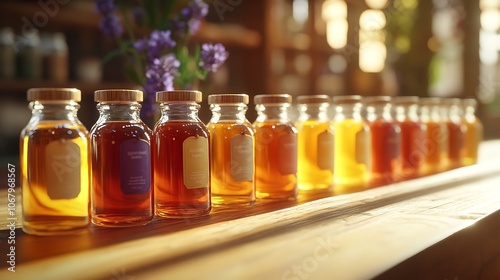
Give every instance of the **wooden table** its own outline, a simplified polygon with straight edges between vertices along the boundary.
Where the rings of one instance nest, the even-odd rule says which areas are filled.
[[[148,226],[120,229],[99,228],[91,225],[83,234],[72,236],[41,237],[24,234],[20,228],[15,230],[16,273],[10,272],[6,261],[0,262],[0,279],[365,279],[377,277],[381,279],[500,279],[500,141],[488,141],[481,145],[481,162],[477,165],[458,169],[439,174],[358,193],[331,197],[324,195],[302,196],[296,201],[266,202],[258,201],[253,207],[246,209],[215,209],[209,217],[186,220],[156,219]],[[6,204],[7,194],[0,191],[1,211],[0,252],[5,261],[9,252]],[[19,204],[16,208],[19,222],[21,208]],[[21,199],[18,193],[17,202]]]

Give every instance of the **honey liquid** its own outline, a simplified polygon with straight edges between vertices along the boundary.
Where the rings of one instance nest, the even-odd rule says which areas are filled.
[[[154,129],[153,161],[154,173],[155,211],[157,215],[164,217],[193,217],[206,215],[211,211],[210,190],[209,151],[209,133],[202,122],[169,121],[164,123],[157,124]],[[189,157],[190,148],[184,153],[185,143],[189,143],[195,140],[199,145],[191,150],[193,157],[199,157],[190,162],[184,162],[185,158]],[[195,166],[197,162],[201,164],[200,166]],[[196,170],[190,170],[193,165]],[[189,180],[187,183],[185,178]]]
[[[265,122],[254,122],[255,134],[255,156],[256,168],[255,172],[256,184],[256,198],[284,199],[295,199],[297,192],[297,133],[295,128],[292,124],[267,121]]]
[[[399,122],[401,130],[401,153],[402,169],[400,177],[401,180],[406,180],[420,177],[423,170],[423,165],[426,152],[425,141],[425,126],[418,122],[408,121]]]
[[[447,126],[449,135],[448,158],[449,167],[447,168],[451,169],[461,167],[462,163],[462,158],[465,154],[464,139],[467,127],[459,123],[451,122],[447,122]]]
[[[482,140],[483,130],[483,126],[481,122],[477,120],[464,122],[467,128],[464,141],[465,150],[462,162],[465,166],[477,163],[478,157],[478,150],[479,144]]]
[[[427,122],[426,125],[427,129],[426,134],[426,152],[424,174],[427,175],[438,173],[447,170],[448,166],[448,147],[449,143],[448,134],[448,130],[446,124],[442,123],[432,122]]]
[[[27,233],[41,235],[53,235],[62,232],[67,233],[80,230],[89,224],[89,168],[88,133],[83,125],[71,125],[66,122],[56,121],[43,121],[36,128],[27,133],[23,131],[21,135],[21,145],[20,158],[22,169],[23,230]]]
[[[211,157],[211,196],[212,204],[218,205],[227,204],[235,204],[250,205],[255,199],[254,174],[254,133],[250,123],[245,124],[227,123],[220,122],[207,125],[210,133]]]
[[[329,123],[325,123],[314,120],[308,120],[306,121],[300,121],[295,124],[298,131],[298,155],[297,178],[299,191],[328,191],[332,188],[333,180],[333,137],[332,129]]]
[[[335,132],[334,141],[334,172],[333,176],[334,180],[334,194],[340,194],[351,193],[366,189],[369,177],[370,133],[368,129],[363,122],[350,119],[339,121],[334,121],[333,124]]]
[[[371,134],[371,176],[369,186],[374,187],[390,184],[397,181],[401,171],[400,150],[400,127],[395,123],[382,120],[376,120],[369,123]]]
[[[109,226],[139,225],[148,223],[153,217],[152,172],[150,150],[150,136],[144,131],[150,129],[139,123],[132,123],[128,122],[110,122],[93,128],[91,137],[92,145],[92,189],[91,193],[92,199],[92,207],[91,212],[92,222],[98,225]],[[133,166],[134,163],[141,166]]]

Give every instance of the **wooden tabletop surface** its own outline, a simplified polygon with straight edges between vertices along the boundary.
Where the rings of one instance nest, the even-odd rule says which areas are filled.
[[[102,228],[91,226],[82,234],[71,236],[38,237],[24,234],[20,228],[15,230],[16,273],[9,272],[6,261],[0,262],[0,279],[83,279],[168,279],[213,279],[363,279],[372,278],[391,269],[395,270],[400,263],[494,215],[500,208],[500,140],[482,143],[480,164],[350,195],[332,196],[325,194],[302,196],[296,201],[257,201],[255,205],[245,209],[217,208],[207,217],[181,220],[157,219],[147,226],[118,229]],[[10,249],[7,241],[10,231],[7,227],[6,190],[0,191],[1,210],[0,252],[5,258]],[[20,194],[17,194],[16,221],[20,222]]]

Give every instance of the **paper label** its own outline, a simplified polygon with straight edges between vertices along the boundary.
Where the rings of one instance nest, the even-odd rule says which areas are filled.
[[[334,134],[328,131],[324,131],[318,135],[317,142],[317,165],[320,169],[329,170],[333,171],[334,161]]]
[[[131,139],[123,142],[120,146],[120,183],[122,192],[127,195],[138,194],[143,194],[148,192],[151,185],[151,168],[150,145],[145,141],[135,139]]]
[[[253,181],[254,167],[253,144],[252,137],[248,135],[236,135],[230,140],[231,170],[231,176],[235,182],[249,181]]]
[[[67,140],[62,140],[60,141],[51,141],[46,147],[45,167],[46,169],[46,186],[48,196],[52,199],[72,199],[77,197],[81,190],[81,170],[80,147],[76,144]]]
[[[283,175],[292,174],[296,174],[297,170],[297,135],[290,133],[281,135],[278,139],[278,171]]]
[[[356,154],[355,156],[356,160],[358,163],[368,165],[369,163],[369,151],[370,143],[370,134],[366,131],[363,129],[356,133],[356,145],[355,150]]]
[[[209,181],[209,150],[208,139],[204,137],[200,137],[190,136],[183,141],[183,176],[184,184],[188,189],[203,188],[207,188]]]

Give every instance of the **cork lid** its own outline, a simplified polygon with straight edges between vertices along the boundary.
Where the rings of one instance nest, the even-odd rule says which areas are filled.
[[[291,103],[292,101],[292,97],[288,94],[262,94],[254,96],[254,103],[257,104],[272,104],[287,103]]]
[[[30,101],[40,100],[41,101],[71,101],[80,102],[81,100],[81,90],[74,88],[32,88],[27,90],[27,100]]]
[[[391,97],[389,96],[368,96],[366,97],[365,97],[361,100],[366,104],[383,104],[391,102]]]
[[[302,95],[297,97],[297,102],[300,104],[314,104],[329,103],[330,99],[329,100],[329,96],[325,95]]]
[[[202,100],[202,92],[194,90],[174,90],[172,91],[160,91],[156,93],[156,102],[195,102],[200,103]]]
[[[338,104],[352,104],[361,102],[361,96],[359,95],[341,95],[337,96],[334,96],[332,100],[333,100],[333,103]]]
[[[246,94],[212,94],[208,96],[208,104],[230,104],[241,103],[248,104],[249,102],[249,96]]]
[[[419,101],[419,97],[415,96],[396,96],[392,98],[393,103],[397,104],[398,105],[408,105],[417,104]]]
[[[97,102],[143,102],[143,92],[139,90],[121,89],[108,89],[106,90],[99,90],[95,91],[94,96],[94,100]]]

